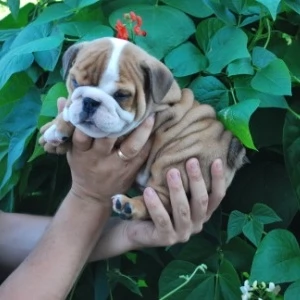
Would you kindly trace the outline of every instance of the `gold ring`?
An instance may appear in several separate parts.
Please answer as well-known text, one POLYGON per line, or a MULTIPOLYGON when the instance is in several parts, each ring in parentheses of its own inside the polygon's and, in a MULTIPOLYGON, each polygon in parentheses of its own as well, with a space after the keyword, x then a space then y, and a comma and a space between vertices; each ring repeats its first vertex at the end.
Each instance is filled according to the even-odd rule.
POLYGON ((117 155, 124 161, 128 161, 130 158, 123 154, 120 148, 117 150, 117 155))

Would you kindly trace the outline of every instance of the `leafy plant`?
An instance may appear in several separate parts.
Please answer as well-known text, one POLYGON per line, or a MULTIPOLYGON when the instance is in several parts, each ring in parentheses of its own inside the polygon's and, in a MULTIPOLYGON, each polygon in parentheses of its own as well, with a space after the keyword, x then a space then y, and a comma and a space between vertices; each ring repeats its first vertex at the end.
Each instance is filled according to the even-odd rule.
POLYGON ((133 11, 142 17, 146 36, 137 36, 134 42, 167 64, 182 87, 191 87, 199 101, 214 106, 221 121, 238 136, 247 148, 247 155, 251 162, 239 171, 220 208, 206 225, 203 232, 193 237, 186 243, 166 249, 150 249, 125 255, 106 262, 93 263, 87 267, 70 295, 69 299, 141 299, 241 299, 242 291, 244 299, 283 299, 297 299, 300 288, 300 266, 298 209, 300 196, 300 133, 299 96, 300 76, 299 43, 300 5, 299 0, 160 0, 76 0, 54 1, 42 0, 19 7, 19 0, 8 0, 6 4, 12 13, 0 19, 0 205, 2 210, 46 214, 52 214, 68 189, 70 181, 69 170, 65 158, 45 154, 38 144, 38 129, 56 115, 56 99, 67 94, 61 74, 61 54, 73 43, 116 34, 115 25, 124 14, 133 11), (266 290, 274 284, 281 284, 280 293, 276 295, 266 290), (203 272, 203 263, 208 267, 203 272))

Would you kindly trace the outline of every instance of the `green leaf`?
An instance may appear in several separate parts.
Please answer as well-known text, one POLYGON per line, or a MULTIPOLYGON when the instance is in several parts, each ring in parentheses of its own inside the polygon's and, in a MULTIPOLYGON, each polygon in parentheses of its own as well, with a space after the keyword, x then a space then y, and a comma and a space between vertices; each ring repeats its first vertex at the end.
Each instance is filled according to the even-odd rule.
POLYGON ((227 239, 226 243, 227 243, 233 238, 241 233, 242 233, 243 227, 247 222, 247 215, 239 211, 235 210, 230 213, 230 214, 227 226, 227 239))
POLYGON ((176 259, 184 261, 188 261, 192 263, 197 264, 206 263, 206 260, 214 260, 215 257, 217 259, 216 253, 217 255, 216 250, 219 245, 218 243, 206 239, 200 235, 194 235, 196 236, 192 236, 190 240, 186 243, 184 245, 178 255, 176 255, 176 259))
POLYGON ((250 100, 246 100, 244 101, 229 107, 222 110, 218 113, 220 119, 226 127, 228 129, 233 132, 233 134, 237 136, 246 147, 256 150, 256 148, 253 142, 249 128, 249 123, 251 116, 258 107, 259 105, 259 100, 255 99, 250 100))
POLYGON ((209 65, 207 71, 215 74, 221 72, 223 68, 236 59, 245 58, 249 57, 250 55, 248 51, 247 46, 248 37, 241 29, 233 27, 224 27, 219 30, 212 38, 210 44, 210 51, 206 54, 209 61, 209 65))
POLYGON ((133 252, 128 252, 126 253, 125 254, 126 258, 132 262, 134 264, 136 264, 137 258, 137 254, 133 252))
POLYGON ((252 61, 255 66, 259 68, 264 68, 272 62, 276 60, 277 58, 273 53, 262 47, 254 47, 252 53, 252 61))
POLYGON ((289 286, 286 290, 284 294, 284 300, 294 300, 298 298, 300 293, 300 280, 297 280, 289 286))
POLYGON ((205 57, 198 48, 194 46, 191 42, 187 42, 172 50, 165 58, 165 63, 172 72, 174 76, 178 77, 182 77, 194 74, 200 72, 206 68, 207 61, 205 57))
POLYGON ((40 108, 40 94, 35 90, 30 90, 22 99, 18 101, 11 112, 4 118, 0 120, 0 146, 4 151, 0 152, 2 157, 6 156, 5 160, 6 168, 0 171, 0 199, 10 190, 17 181, 19 173, 18 172, 22 167, 25 162, 22 156, 24 150, 36 127, 38 115, 40 108), (31 117, 24 118, 24 116, 29 116, 31 117))
POLYGON ((276 60, 267 65, 265 68, 258 70, 256 74, 251 81, 251 86, 255 89, 261 92, 268 93, 274 95, 291 95, 291 79, 288 68, 284 62, 280 59, 276 59, 276 60))
POLYGON ((234 83, 234 87, 236 94, 238 100, 241 101, 252 99, 256 99, 260 100, 260 104, 259 107, 262 108, 281 108, 286 109, 288 106, 286 101, 284 97, 282 96, 276 96, 257 91, 251 87, 251 83, 252 77, 250 76, 238 76, 233 79, 234 83))
POLYGON ((57 83, 51 87, 43 101, 43 102, 40 115, 45 116, 51 117, 55 117, 57 114, 57 101, 59 97, 67 97, 68 94, 66 86, 64 82, 59 82, 57 83))
POLYGON ((113 36, 113 32, 112 28, 109 27, 104 25, 97 25, 91 29, 84 35, 78 41, 78 42, 89 41, 99 38, 104 37, 109 37, 113 36))
POLYGON ((62 38, 59 36, 50 36, 52 37, 47 37, 39 39, 13 49, 3 56, 0 60, 0 64, 3 66, 2 71, 0 74, 0 89, 5 84, 12 74, 25 70, 32 64, 33 60, 33 56, 30 52, 44 51, 52 49, 60 46, 62 42, 62 38))
POLYGON ((78 37, 82 37, 95 27, 100 25, 98 21, 92 21, 78 22, 74 21, 76 22, 67 22, 61 23, 57 25, 60 30, 66 35, 78 37))
MULTIPOLYGON (((44 71, 53 71, 58 61, 61 52, 62 44, 60 46, 54 49, 45 51, 41 51, 34 53, 34 56, 35 60, 44 71)), ((58 28, 54 28, 54 30, 52 30, 51 35, 52 36, 60 35, 58 28)))
POLYGON ((7 115, 13 108, 17 100, 18 100, 23 97, 24 93, 25 95, 29 89, 29 88, 33 86, 33 82, 25 72, 23 72, 18 74, 14 74, 7 82, 0 91, 0 120, 7 116, 7 115), (17 86, 18 88, 15 87, 17 86))
MULTIPOLYGON (((240 287, 241 283, 238 275, 235 269, 229 261, 225 259, 223 259, 220 265, 218 272, 218 279, 219 293, 220 297, 222 295, 223 299, 226 300, 240 299, 241 295, 239 287, 240 287)), ((211 299, 216 299, 215 297, 213 298, 208 298, 211 299)))
POLYGON ((186 14, 179 10, 168 6, 133 5, 130 5, 117 10, 112 13, 109 18, 110 25, 114 28, 116 21, 122 17, 125 12, 135 11, 136 14, 141 16, 143 20, 142 28, 147 32, 147 37, 136 37, 135 43, 160 60, 162 58, 174 48, 186 41, 195 31, 195 27, 193 22, 186 14))
POLYGON ((267 234, 260 244, 254 257, 250 278, 252 282, 253 280, 261 281, 279 283, 295 281, 300 279, 300 274, 299 270, 300 262, 300 251, 298 243, 294 235, 289 231, 280 229, 276 229, 267 234))
POLYGON ((286 0, 284 1, 286 5, 290 7, 292 9, 299 14, 300 14, 300 1, 298 0, 286 0))
POLYGON ((222 0, 222 3, 231 10, 236 13, 241 14, 242 14, 247 6, 248 5, 250 6, 247 2, 246 0, 222 0))
POLYGON ((245 74, 252 75, 254 74, 254 70, 251 64, 251 62, 250 58, 243 58, 234 61, 228 65, 227 70, 228 77, 229 76, 231 76, 245 74))
POLYGON ((145 280, 139 279, 137 283, 139 287, 148 287, 148 286, 145 280))
POLYGON ((282 0, 255 0, 265 6, 267 8, 271 15, 273 20, 277 19, 276 18, 278 8, 281 1, 282 0))
POLYGON ((113 269, 115 270, 110 270, 107 274, 108 277, 111 284, 119 283, 126 287, 128 289, 135 294, 142 296, 142 294, 139 287, 137 282, 130 277, 123 274, 117 269, 113 269))
POLYGON ((19 11, 20 4, 20 0, 7 0, 7 4, 14 18, 17 19, 19 11))
MULTIPOLYGON (((172 291, 185 282, 184 276, 190 276, 196 270, 197 266, 191 263, 185 261, 177 260, 173 260, 165 267, 161 274, 159 281, 159 297, 161 298, 165 296, 172 291)), ((188 299, 187 296, 207 277, 199 270, 184 287, 184 289, 179 289, 174 295, 171 299, 188 299)))
POLYGON ((228 106, 229 102, 228 90, 225 85, 214 76, 207 76, 205 77, 199 76, 190 84, 189 88, 193 90, 196 99, 201 103, 206 103, 212 106, 218 111, 228 106))
POLYGON ((197 42, 200 48, 204 53, 208 53, 210 50, 210 41, 211 39, 215 34, 218 30, 225 26, 225 24, 220 20, 216 18, 209 18, 200 22, 196 30, 196 36, 197 42))
POLYGON ((300 155, 300 117, 295 115, 290 112, 287 112, 283 132, 283 143, 284 157, 287 171, 294 190, 297 196, 299 204, 300 202, 300 184, 299 180, 300 176, 300 166, 298 162, 300 155))
MULTIPOLYGON (((228 242, 230 243, 223 244, 221 248, 222 249, 222 253, 227 260, 231 262, 231 263, 238 272, 243 272, 246 270, 250 270, 252 262, 256 249, 253 245, 249 243, 243 238, 243 239, 239 237, 235 237, 228 242)), ((226 237, 225 235, 224 240, 226 237)))
POLYGON ((208 0, 204 0, 204 2, 215 14, 218 18, 228 25, 236 25, 236 18, 234 14, 222 3, 219 3, 214 1, 208 0))
POLYGON ((199 18, 205 18, 211 15, 214 12, 205 4, 205 0, 192 0, 194 1, 186 0, 163 0, 161 1, 171 6, 181 10, 186 13, 199 18))
POLYGON ((255 219, 251 219, 253 220, 250 220, 244 225, 242 230, 245 236, 256 246, 258 246, 260 242, 263 232, 264 226, 263 228, 263 224, 255 219))
POLYGON ((275 211, 268 206, 262 203, 256 203, 253 208, 251 213, 254 219, 255 219, 263 224, 268 224, 281 221, 283 220, 275 213, 275 211))
POLYGON ((35 25, 39 25, 44 23, 48 23, 52 21, 60 20, 61 19, 72 15, 73 13, 72 9, 67 5, 63 3, 54 3, 54 4, 47 6, 36 19, 33 23, 35 25))
POLYGON ((100 0, 65 0, 64 2, 75 10, 79 10, 87 6, 89 6, 97 2, 103 2, 100 0))

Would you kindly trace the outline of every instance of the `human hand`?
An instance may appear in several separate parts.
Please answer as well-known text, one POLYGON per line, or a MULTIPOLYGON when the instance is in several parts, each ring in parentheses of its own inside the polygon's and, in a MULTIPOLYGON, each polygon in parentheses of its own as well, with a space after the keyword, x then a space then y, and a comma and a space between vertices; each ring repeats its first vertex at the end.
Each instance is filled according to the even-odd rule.
POLYGON ((225 178, 221 160, 215 160, 211 168, 212 178, 212 192, 208 195, 197 159, 189 159, 186 166, 192 198, 188 201, 177 169, 171 169, 167 175, 167 180, 170 192, 173 221, 155 192, 150 188, 146 188, 144 192, 144 199, 152 220, 150 221, 135 220, 125 221, 118 218, 111 218, 92 255, 91 260, 103 259, 121 254, 127 251, 148 247, 163 246, 169 246, 181 242, 185 242, 194 234, 199 233, 202 229, 204 223, 208 220, 219 205, 225 194, 226 189, 225 178))
MULTIPOLYGON (((117 138, 110 138, 94 139, 83 134, 79 129, 75 129, 72 140, 72 145, 70 150, 67 154, 68 162, 71 168, 72 180, 72 187, 70 192, 75 194, 81 198, 91 198, 111 204, 110 197, 117 193, 124 193, 131 185, 135 179, 136 174, 148 156, 151 146, 149 139, 154 122, 154 117, 149 117, 132 133, 123 141, 119 147, 127 158, 125 161, 118 156, 116 146, 117 138)), ((60 99, 58 103, 59 110, 63 109, 63 103, 60 99)))
POLYGON ((149 211, 152 221, 148 222, 132 223, 128 223, 126 231, 129 239, 137 248, 153 246, 169 246, 179 242, 185 242, 194 234, 198 233, 202 230, 204 222, 208 221, 212 214, 216 209, 225 195, 226 190, 225 179, 221 160, 217 159, 213 164, 211 169, 212 177, 212 193, 208 195, 206 188, 197 159, 193 159, 188 160, 186 166, 191 194, 191 198, 188 202, 180 177, 179 171, 175 169, 171 169, 167 174, 167 180, 170 193, 170 197, 172 209, 173 222, 157 195, 151 188, 146 188, 144 192, 145 203, 149 211))

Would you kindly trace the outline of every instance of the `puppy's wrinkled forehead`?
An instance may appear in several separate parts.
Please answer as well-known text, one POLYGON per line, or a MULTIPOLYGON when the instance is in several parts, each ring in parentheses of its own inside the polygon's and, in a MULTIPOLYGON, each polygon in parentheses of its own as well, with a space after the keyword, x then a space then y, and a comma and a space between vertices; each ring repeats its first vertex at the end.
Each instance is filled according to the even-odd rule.
POLYGON ((115 88, 115 83, 120 84, 137 79, 142 80, 142 75, 139 66, 139 62, 144 53, 139 48, 124 40, 118 39, 103 38, 90 42, 84 43, 79 50, 73 66, 71 67, 69 76, 76 78, 76 81, 81 85, 87 85, 98 86, 103 89, 108 93, 112 93, 115 88))

